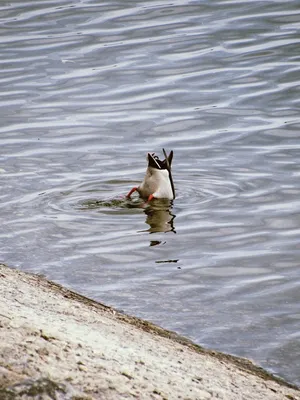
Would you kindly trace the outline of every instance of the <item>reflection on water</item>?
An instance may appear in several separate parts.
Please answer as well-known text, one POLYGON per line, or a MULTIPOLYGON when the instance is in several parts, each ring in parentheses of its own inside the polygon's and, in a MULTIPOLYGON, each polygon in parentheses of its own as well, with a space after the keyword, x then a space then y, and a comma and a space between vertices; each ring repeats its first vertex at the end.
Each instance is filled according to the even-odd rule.
POLYGON ((187 335, 203 345, 251 358, 280 375, 300 384, 300 334, 299 330, 300 260, 299 85, 300 67, 299 46, 300 10, 298 1, 226 1, 152 0, 103 2, 99 0, 0 1, 1 25, 0 58, 0 119, 0 217, 1 221, 0 242, 1 261, 45 275, 87 295, 187 335), (148 152, 161 152, 162 148, 174 150, 173 176, 177 191, 173 205, 144 204, 138 197, 128 201, 122 197, 142 180, 145 172, 144 155, 148 152))
MULTIPOLYGON (((171 259, 167 260, 157 260, 156 262, 157 264, 166 263, 176 263, 180 260, 176 259, 171 259)), ((178 268, 180 268, 179 266, 178 268)))
POLYGON ((147 230, 149 233, 166 232, 172 232, 176 233, 174 223, 175 216, 172 212, 173 202, 167 199, 155 199, 148 203, 146 203, 141 199, 136 197, 129 200, 124 197, 120 199, 101 200, 97 199, 90 199, 82 201, 78 207, 79 210, 98 210, 100 213, 104 208, 114 209, 116 212, 119 208, 138 209, 143 209, 146 216, 146 223, 151 227, 147 230))
POLYGON ((148 229, 149 233, 162 232, 172 232, 176 233, 175 229, 174 220, 176 216, 172 214, 172 210, 173 202, 168 200, 158 199, 152 201, 149 205, 144 211, 147 217, 145 222, 151 227, 148 229))

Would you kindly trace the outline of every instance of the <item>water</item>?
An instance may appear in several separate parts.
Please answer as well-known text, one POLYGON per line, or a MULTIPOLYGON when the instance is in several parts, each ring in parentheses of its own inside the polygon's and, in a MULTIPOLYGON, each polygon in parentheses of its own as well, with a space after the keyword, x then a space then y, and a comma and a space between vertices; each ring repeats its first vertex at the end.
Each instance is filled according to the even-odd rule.
POLYGON ((202 345, 248 358, 292 382, 300 384, 300 315, 299 311, 300 289, 300 187, 299 46, 300 9, 297 1, 163 1, 114 2, 50 0, 30 2, 2 2, 0 6, 1 29, 0 44, 0 117, 0 175, 1 261, 28 271, 37 272, 89 296, 188 336, 202 345), (173 206, 159 205, 145 209, 140 207, 137 199, 127 203, 122 196, 142 180, 146 165, 146 152, 155 150, 160 156, 162 147, 174 150, 173 173, 177 194, 173 206))

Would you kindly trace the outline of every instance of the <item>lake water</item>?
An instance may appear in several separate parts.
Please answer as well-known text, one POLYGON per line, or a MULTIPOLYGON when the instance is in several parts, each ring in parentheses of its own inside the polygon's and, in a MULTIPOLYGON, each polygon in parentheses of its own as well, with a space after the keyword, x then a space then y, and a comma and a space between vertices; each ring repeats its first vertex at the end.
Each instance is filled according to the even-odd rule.
POLYGON ((42 0, 22 1, 1 1, 0 74, 0 177, 1 261, 28 271, 45 274, 49 278, 93 298, 187 336, 202 345, 248 358, 292 382, 300 385, 300 91, 300 10, 298 1, 161 1, 42 0), (173 173, 177 195, 172 207, 161 205, 142 208, 137 198, 127 203, 122 196, 143 179, 148 151, 162 155, 162 149, 174 150, 173 173))

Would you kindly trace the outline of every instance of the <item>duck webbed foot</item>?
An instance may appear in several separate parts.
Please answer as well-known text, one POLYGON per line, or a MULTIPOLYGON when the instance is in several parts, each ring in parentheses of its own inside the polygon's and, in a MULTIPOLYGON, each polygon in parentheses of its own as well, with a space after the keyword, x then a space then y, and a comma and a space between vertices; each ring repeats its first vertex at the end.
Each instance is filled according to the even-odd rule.
POLYGON ((132 193, 133 193, 139 189, 137 187, 133 187, 130 191, 126 196, 127 200, 128 199, 131 197, 132 193))

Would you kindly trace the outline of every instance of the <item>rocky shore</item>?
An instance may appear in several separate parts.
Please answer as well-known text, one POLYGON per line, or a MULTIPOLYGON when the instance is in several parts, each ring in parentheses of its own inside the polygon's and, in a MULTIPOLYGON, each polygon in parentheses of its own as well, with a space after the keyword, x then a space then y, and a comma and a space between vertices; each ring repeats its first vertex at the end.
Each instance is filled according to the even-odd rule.
POLYGON ((194 344, 187 339, 142 320, 122 314, 111 308, 68 290, 40 276, 24 273, 0 264, 0 400, 31 399, 39 400, 148 399, 184 399, 269 400, 300 400, 300 393, 299 389, 271 375, 247 360, 204 349, 194 344))

